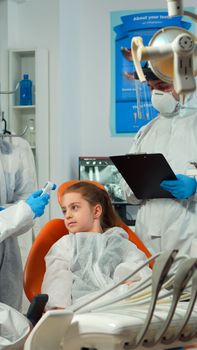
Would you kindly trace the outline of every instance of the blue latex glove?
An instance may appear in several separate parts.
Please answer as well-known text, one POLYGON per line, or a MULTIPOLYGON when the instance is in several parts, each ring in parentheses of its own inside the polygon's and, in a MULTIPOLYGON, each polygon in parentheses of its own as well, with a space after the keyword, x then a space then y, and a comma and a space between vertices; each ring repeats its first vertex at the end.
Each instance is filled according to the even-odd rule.
POLYGON ((1 207, 0 205, 0 211, 4 210, 5 208, 6 207, 1 207))
POLYGON ((45 207, 49 202, 50 196, 48 193, 44 194, 41 197, 42 191, 43 190, 39 190, 34 192, 27 198, 26 202, 30 207, 34 213, 35 214, 34 218, 39 217, 43 215, 45 208, 45 207))
POLYGON ((160 183, 160 187, 165 190, 171 193, 175 198, 180 199, 185 199, 191 197, 196 191, 197 183, 195 178, 191 177, 181 174, 176 174, 177 180, 165 180, 160 183))

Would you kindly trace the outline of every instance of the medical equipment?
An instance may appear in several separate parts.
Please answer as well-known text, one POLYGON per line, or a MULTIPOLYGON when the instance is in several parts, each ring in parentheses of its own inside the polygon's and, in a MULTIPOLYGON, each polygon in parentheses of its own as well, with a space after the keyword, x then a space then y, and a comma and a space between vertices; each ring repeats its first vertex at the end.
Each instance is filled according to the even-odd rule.
POLYGON ((56 350, 60 349, 69 350, 78 350, 82 347, 101 350, 128 350, 132 349, 145 350, 147 347, 153 349, 158 350, 181 346, 184 347, 197 341, 196 335, 197 331, 196 323, 197 317, 197 308, 195 304, 197 293, 197 259, 189 259, 185 257, 176 257, 177 251, 174 250, 160 254, 156 259, 152 277, 146 280, 133 285, 130 289, 130 297, 124 295, 120 298, 112 297, 100 304, 89 302, 89 306, 85 308, 73 308, 66 310, 55 310, 47 311, 34 328, 28 338, 25 344, 24 350, 38 350, 42 349, 51 350, 56 350), (179 263, 175 274, 169 273, 174 262, 179 263), (187 292, 183 293, 186 286, 187 292))
POLYGON ((45 194, 46 193, 47 193, 51 190, 55 190, 56 188, 56 184, 49 181, 47 181, 42 189, 42 193, 41 196, 45 194))
POLYGON ((42 216, 44 212, 45 208, 45 207, 49 202, 50 196, 47 194, 42 194, 41 190, 40 190, 33 192, 26 200, 26 202, 30 207, 32 211, 35 215, 34 218, 42 216))
POLYGON ((48 181, 41 190, 36 191, 31 194, 27 199, 26 202, 30 207, 34 213, 35 215, 35 217, 40 217, 44 212, 45 206, 48 204, 50 196, 47 193, 51 190, 55 190, 56 186, 57 185, 53 183, 49 181, 48 181))
MULTIPOLYGON (((197 284, 196 259, 192 260, 184 257, 177 257, 176 251, 172 251, 152 257, 158 263, 153 270, 153 275, 131 285, 123 295, 115 294, 108 296, 106 290, 102 293, 103 297, 94 301, 90 305, 90 301, 73 305, 72 309, 47 311, 33 329, 25 344, 25 350, 57 350, 61 349, 72 350, 78 350, 82 347, 101 350, 123 350, 134 348, 141 350, 145 350, 146 344, 156 350, 167 349, 197 342, 196 335, 197 308, 195 304, 197 291, 197 284), (174 276, 170 269, 175 263, 180 265, 181 270, 174 276), (189 278, 189 284, 186 288, 191 288, 190 293, 179 294, 187 283, 189 278), (168 344, 162 344, 165 339, 168 344), (187 343, 183 342, 187 336, 187 343), (179 339, 181 334, 184 339, 179 339), (156 339, 160 334, 160 340, 156 339)), ((34 242, 25 270, 25 291, 30 301, 34 293, 39 293, 44 271, 43 257, 50 248, 49 240, 45 237, 48 235, 52 240, 60 238, 65 231, 63 220, 55 219, 48 223, 42 230, 34 242)), ((66 188, 78 180, 74 180, 63 184, 58 188, 58 196, 59 202, 66 188)))
MULTIPOLYGON (((141 82, 145 82, 146 80, 139 61, 148 61, 150 67, 158 78, 169 83, 173 82, 175 90, 182 98, 183 102, 186 94, 193 92, 196 88, 195 77, 197 74, 197 42, 195 36, 188 31, 177 27, 167 27, 162 29, 155 33, 150 41, 148 46, 143 46, 143 41, 141 37, 133 37, 131 44, 132 58, 138 75, 141 82)), ((186 15, 197 21, 197 15, 194 14, 187 11, 183 11, 182 5, 182 1, 168 0, 168 10, 169 16, 186 15)))

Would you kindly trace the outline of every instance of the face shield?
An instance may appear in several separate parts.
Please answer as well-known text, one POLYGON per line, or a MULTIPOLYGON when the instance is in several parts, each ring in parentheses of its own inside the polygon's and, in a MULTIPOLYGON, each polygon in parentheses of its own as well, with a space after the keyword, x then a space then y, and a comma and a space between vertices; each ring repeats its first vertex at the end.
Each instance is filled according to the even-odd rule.
MULTIPOLYGON (((136 98, 136 104, 133 105, 133 113, 135 121, 137 123, 137 119, 146 122, 148 122, 153 119, 156 115, 157 114, 155 109, 153 108, 151 100, 151 90, 148 81, 142 82, 139 80, 136 70, 134 73, 134 79, 136 98)), ((148 67, 147 63, 144 64, 143 71, 147 78, 147 80, 151 78, 153 80, 158 79, 154 74, 148 67)))
POLYGON ((147 120, 152 119, 151 116, 151 99, 150 90, 147 84, 146 83, 142 83, 138 80, 135 80, 136 101, 136 104, 133 105, 133 109, 134 121, 137 122, 137 119, 143 120, 147 120))
POLYGON ((137 118, 148 122, 148 121, 152 120, 155 116, 157 116, 158 112, 157 108, 154 107, 152 103, 152 94, 151 89, 152 91, 151 85, 148 83, 151 81, 153 85, 157 82, 158 82, 158 79, 148 66, 148 65, 147 61, 144 66, 143 68, 142 66, 143 72, 147 80, 145 82, 141 82, 136 71, 134 73, 135 90, 136 94, 136 109, 134 112, 134 114, 137 118))
MULTIPOLYGON (((150 68, 147 63, 143 69, 143 72, 147 80, 147 83, 151 97, 151 103, 153 107, 157 112, 166 117, 172 117, 175 115, 185 116, 190 114, 196 110, 197 110, 197 92, 191 93, 186 95, 184 102, 180 99, 180 96, 176 94, 172 84, 161 80, 154 74, 150 68)), ((140 93, 136 87, 136 92, 137 100, 138 106, 140 106, 140 103, 138 103, 140 100, 140 93)), ((141 86, 142 83, 138 80, 136 80, 137 86, 141 86)), ((138 79, 137 71, 133 76, 138 79)))

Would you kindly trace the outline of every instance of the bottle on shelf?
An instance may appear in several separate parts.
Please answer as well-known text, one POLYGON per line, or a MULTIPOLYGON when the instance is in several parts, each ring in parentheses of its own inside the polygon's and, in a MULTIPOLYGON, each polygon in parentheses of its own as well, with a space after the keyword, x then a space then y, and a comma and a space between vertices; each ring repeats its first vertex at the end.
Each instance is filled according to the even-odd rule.
POLYGON ((32 105, 32 82, 29 78, 29 75, 24 73, 23 78, 20 82, 20 105, 32 105))

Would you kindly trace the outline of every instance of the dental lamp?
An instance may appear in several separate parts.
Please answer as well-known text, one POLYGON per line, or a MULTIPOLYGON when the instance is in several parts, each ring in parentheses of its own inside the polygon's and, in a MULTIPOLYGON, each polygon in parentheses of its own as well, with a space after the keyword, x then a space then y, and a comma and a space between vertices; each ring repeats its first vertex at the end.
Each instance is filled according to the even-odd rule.
MULTIPOLYGON (((151 69, 159 79, 168 83, 173 83, 176 92, 183 97, 187 94, 193 92, 196 88, 195 76, 197 75, 197 41, 194 35, 190 32, 182 28, 176 27, 167 27, 161 29, 153 35, 147 47, 143 46, 143 41, 141 37, 133 37, 131 43, 132 58, 138 75, 141 82, 147 81, 146 80, 139 61, 148 61, 151 69)), ((187 16, 197 21, 197 15, 183 10, 182 0, 167 0, 168 6, 168 16, 178 16, 182 15, 187 16)))

